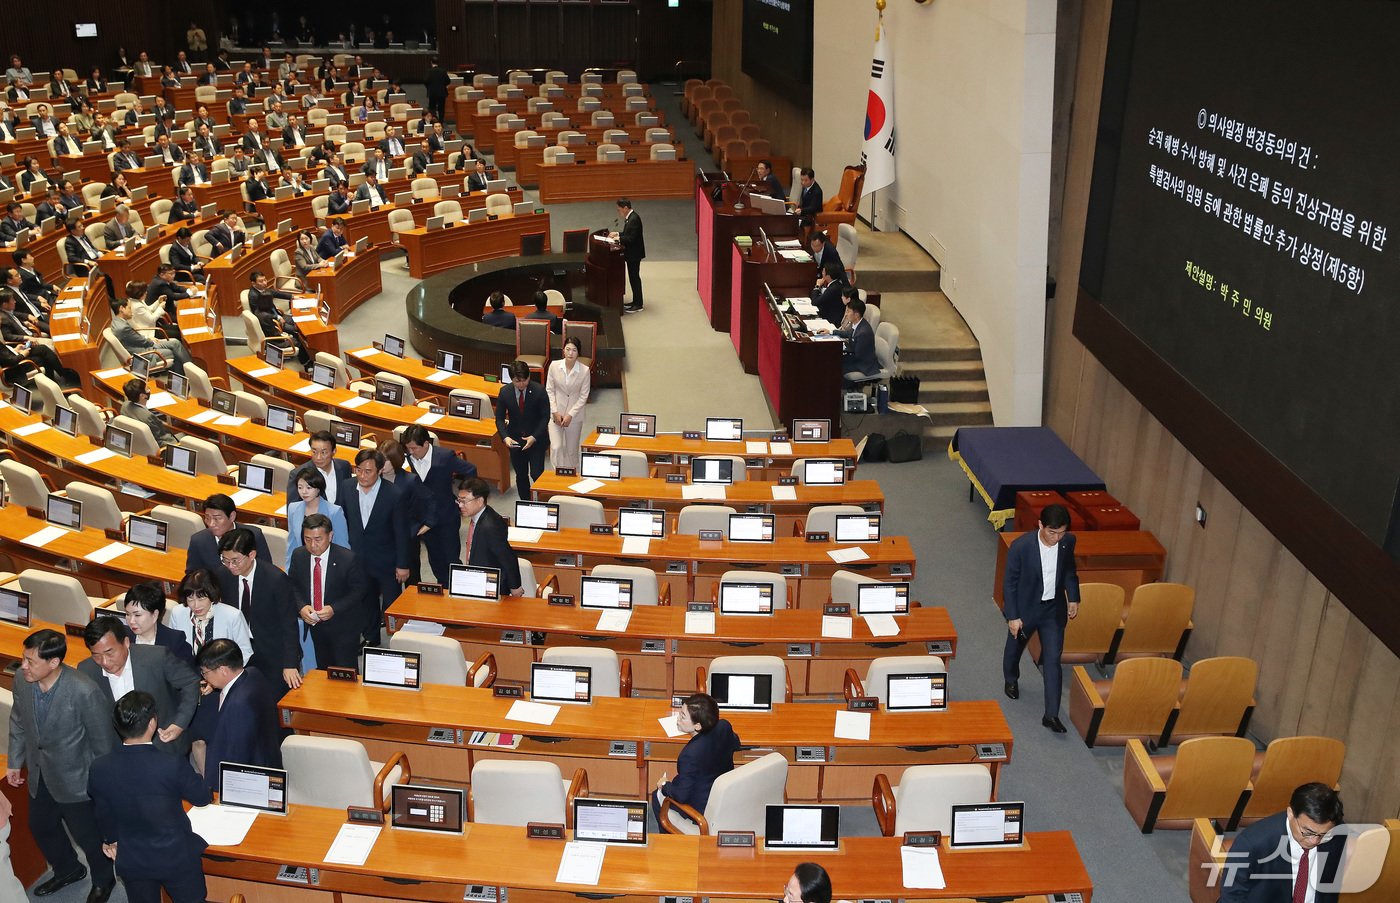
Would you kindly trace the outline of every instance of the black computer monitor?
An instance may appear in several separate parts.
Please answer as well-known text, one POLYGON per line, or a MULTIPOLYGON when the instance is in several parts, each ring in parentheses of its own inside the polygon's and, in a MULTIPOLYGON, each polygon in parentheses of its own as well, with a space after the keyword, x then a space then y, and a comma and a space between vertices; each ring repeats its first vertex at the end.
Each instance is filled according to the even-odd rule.
POLYGON ((403 338, 390 334, 385 334, 383 342, 383 350, 392 355, 402 358, 405 352, 405 343, 403 338))
POLYGON ((839 806, 810 804, 778 805, 769 804, 765 810, 765 828, 764 849, 803 851, 809 850, 834 851, 839 850, 839 806))
POLYGON ((943 672, 931 672, 887 674, 886 707, 889 712, 910 711, 944 711, 947 707, 947 674, 943 672))
POLYGON ((622 435, 642 437, 654 437, 656 433, 656 426, 657 416, 653 414, 623 413, 619 417, 618 433, 622 435))
POLYGON ((117 427, 109 423, 105 428, 103 442, 104 448, 126 457, 131 457, 134 442, 133 433, 129 430, 117 427))
POLYGON ((449 398, 448 412, 451 416, 469 419, 480 419, 482 414, 482 398, 471 395, 451 394, 449 398))
POLYGON ((514 526, 527 529, 538 529, 548 531, 557 531, 559 527, 559 505, 555 503, 517 501, 515 507, 514 526))
POLYGON ((579 796, 573 802, 574 840, 580 842, 594 842, 635 846, 647 846, 647 802, 643 800, 618 800, 579 796))
POLYGON ((231 416, 235 414, 237 400, 235 394, 229 390, 214 389, 212 394, 211 403, 211 407, 221 414, 231 416))
POLYGON ((224 761, 219 764, 219 801, 222 806, 249 809, 261 813, 281 816, 287 813, 288 774, 286 770, 224 761))
POLYGON ((334 420, 331 424, 331 431, 337 445, 352 448, 358 448, 360 444, 362 427, 357 424, 334 420))
POLYGON ((296 418, 295 413, 292 409, 276 405, 269 404, 266 425, 270 428, 287 433, 296 433, 296 418))
POLYGON ((830 419, 794 419, 791 440, 798 443, 816 443, 829 441, 830 433, 830 419))
POLYGON ((420 689, 420 654, 388 648, 368 647, 363 650, 361 667, 362 679, 365 685, 403 689, 420 689))
POLYGON ((30 597, 29 593, 8 587, 0 587, 0 621, 11 623, 24 627, 30 626, 30 597))
POLYGON ((809 485, 840 485, 845 483, 846 473, 846 462, 842 459, 832 459, 810 458, 803 461, 803 483, 809 485))
POLYGON ((775 533, 775 514, 740 514, 736 513, 729 516, 728 540, 732 542, 773 542, 775 533))
POLYGON ((586 452, 581 454, 580 461, 579 476, 600 479, 616 480, 621 478, 621 455, 591 453, 586 452))
POLYGON ((1024 801, 953 805, 950 838, 950 848, 980 848, 1022 845, 1024 838, 1024 801))
POLYGON ((728 458, 702 457, 697 456, 691 459, 691 483, 728 484, 733 483, 733 460, 728 458))
POLYGON ((435 366, 437 370, 458 374, 462 373, 463 357, 462 353, 443 350, 438 350, 436 353, 435 366))
POLYGON ((724 709, 759 711, 771 710, 772 704, 773 682, 771 674, 753 673, 711 673, 710 678, 710 694, 715 700, 718 707, 724 709))
POLYGON ((449 834, 462 834, 464 825, 465 795, 462 789, 397 784, 391 786, 390 824, 393 828, 449 834))
POLYGON ((237 485, 241 489, 249 489, 262 493, 273 493, 273 480, 274 472, 271 467, 247 462, 239 462, 238 467, 237 485))
POLYGON ((580 607, 595 609, 630 609, 633 605, 633 581, 629 578, 618 578, 594 576, 581 577, 580 607))
POLYGON ((140 515, 133 514, 128 517, 126 526, 127 542, 131 545, 149 549, 163 553, 167 551, 169 526, 166 521, 140 515))
POLYGON ((376 378, 374 384, 374 397, 377 401, 396 406, 403 406, 405 397, 404 385, 390 381, 380 378, 376 378))
POLYGON ((743 420, 739 418, 718 418, 712 417, 706 419, 705 439, 719 441, 740 441, 743 437, 743 420))
POLYGON ((313 362, 310 377, 312 382, 323 386, 327 388, 334 388, 336 377, 336 370, 333 366, 320 362, 313 362))
POLYGON ((453 596, 492 601, 500 599, 500 569, 493 568, 454 564, 450 566, 450 571, 448 593, 453 596))
POLYGON ((835 530, 834 541, 840 543, 864 543, 879 542, 881 533, 881 514, 843 515, 837 514, 835 518, 835 530))
POLYGON ((618 533, 624 537, 664 538, 666 530, 666 512, 660 509, 638 508, 621 508, 619 512, 618 533))
POLYGON ((535 662, 531 664, 530 694, 533 701, 553 703, 584 704, 591 702, 591 667, 535 662))
POLYGON ((856 611, 858 615, 883 614, 906 614, 909 609, 910 584, 906 582, 861 583, 857 587, 857 600, 856 611))

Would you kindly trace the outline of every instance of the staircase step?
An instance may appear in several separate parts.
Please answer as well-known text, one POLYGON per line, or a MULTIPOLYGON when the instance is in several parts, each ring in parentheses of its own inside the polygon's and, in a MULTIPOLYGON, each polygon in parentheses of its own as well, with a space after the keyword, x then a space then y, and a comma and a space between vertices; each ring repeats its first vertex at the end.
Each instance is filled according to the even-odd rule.
POLYGON ((952 347, 944 346, 923 347, 901 344, 900 355, 902 363, 964 362, 971 361, 981 362, 980 348, 976 345, 956 346, 952 347))
POLYGON ((927 406, 934 404, 965 402, 989 402, 988 389, 985 380, 923 380, 920 385, 919 402, 927 406))
POLYGON ((900 372, 919 376, 922 381, 954 381, 983 380, 985 376, 981 360, 935 361, 909 361, 901 348, 900 363, 900 372))
POLYGON ((990 404, 986 402, 954 402, 948 403, 923 404, 930 416, 933 425, 958 427, 965 426, 992 425, 992 414, 990 404))

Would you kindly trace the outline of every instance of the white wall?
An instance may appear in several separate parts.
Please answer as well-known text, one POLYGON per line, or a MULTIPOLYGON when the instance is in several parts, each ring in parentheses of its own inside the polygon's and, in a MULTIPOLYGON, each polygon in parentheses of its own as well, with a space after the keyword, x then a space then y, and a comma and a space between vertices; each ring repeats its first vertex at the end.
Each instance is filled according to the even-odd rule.
MULTIPOLYGON (((899 0, 888 4, 884 20, 893 41, 897 145, 896 183, 878 194, 877 227, 903 229, 943 266, 942 287, 980 341, 996 425, 1038 425, 1041 421, 1056 9, 1055 0, 939 0, 926 6, 899 0)), ((826 190, 835 190, 843 166, 859 161, 876 12, 871 0, 815 0, 813 107, 813 165, 826 190)), ((862 216, 870 219, 871 203, 862 204, 862 216)))

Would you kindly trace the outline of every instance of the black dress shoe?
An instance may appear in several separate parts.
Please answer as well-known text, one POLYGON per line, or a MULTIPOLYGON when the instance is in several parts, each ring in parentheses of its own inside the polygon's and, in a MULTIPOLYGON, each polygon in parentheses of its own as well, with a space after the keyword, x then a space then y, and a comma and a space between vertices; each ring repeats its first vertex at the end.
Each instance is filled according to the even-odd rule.
POLYGON ((643 310, 643 306, 634 303, 630 303, 623 306, 624 311, 631 312, 635 312, 643 310))
POLYGON ((1018 681, 1009 681, 1005 683, 1004 690, 1006 696, 1011 699, 1015 700, 1019 698, 1018 681))
POLYGON ((1046 716, 1042 718, 1042 725, 1047 728, 1056 733, 1066 733, 1067 729, 1063 724, 1058 717, 1046 716))
POLYGON ((88 873, 84 866, 79 865, 76 869, 63 876, 56 875, 34 889, 34 895, 41 897, 50 895, 61 889, 86 878, 88 873))
POLYGON ((94 886, 90 891, 86 903, 107 903, 108 900, 114 888, 115 882, 104 887, 100 887, 94 886))

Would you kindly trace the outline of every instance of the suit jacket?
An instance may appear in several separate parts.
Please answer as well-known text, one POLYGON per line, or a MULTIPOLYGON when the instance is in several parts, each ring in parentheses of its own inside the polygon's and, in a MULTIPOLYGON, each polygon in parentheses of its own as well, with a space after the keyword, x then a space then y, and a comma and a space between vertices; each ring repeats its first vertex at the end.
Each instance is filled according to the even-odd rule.
POLYGON ((136 234, 135 229, 129 223, 123 224, 114 219, 107 222, 103 231, 103 237, 108 249, 114 249, 122 242, 136 234))
POLYGON ((209 182, 210 174, 206 166, 190 162, 181 167, 179 175, 179 184, 183 186, 209 182))
POLYGON ((527 436, 534 436, 537 445, 548 447, 548 425, 550 418, 549 402, 544 388, 532 379, 527 385, 523 410, 518 401, 517 392, 514 385, 508 384, 499 391, 496 406, 496 420, 499 434, 504 438, 511 438, 523 442, 527 436))
POLYGON ((282 128, 282 135, 285 146, 290 147, 297 146, 298 138, 303 146, 306 142, 305 130, 301 128, 294 128, 289 124, 282 128))
POLYGON ((842 292, 845 287, 843 283, 834 280, 813 299, 821 317, 833 324, 840 324, 844 316, 845 310, 842 292))
POLYGON ((133 354, 154 351, 156 347, 153 341, 134 327, 131 322, 114 316, 111 321, 111 327, 115 336, 127 351, 133 354))
POLYGON ((125 879, 181 879, 202 874, 201 855, 208 844, 193 831, 183 809, 182 800, 201 807, 210 803, 210 789, 186 760, 158 754, 153 744, 122 745, 94 762, 89 773, 89 794, 95 805, 97 822, 104 843, 118 843, 117 873, 125 879))
POLYGON ((817 272, 819 273, 824 271, 828 262, 833 260, 840 264, 842 269, 846 269, 834 245, 827 243, 821 252, 812 254, 817 265, 817 272))
POLYGON ((211 698, 210 702, 218 706, 217 720, 212 738, 207 741, 205 777, 206 786, 217 790, 221 761, 280 768, 282 763, 280 748, 282 736, 278 723, 276 706, 280 684, 273 684, 258 669, 245 667, 239 677, 221 691, 222 704, 211 698))
POLYGON ((32 337, 39 334, 30 329, 19 320, 18 311, 14 313, 0 311, 0 338, 6 344, 20 344, 32 337))
MULTIPOLYGON (((336 490, 335 504, 343 508, 340 488, 342 482, 353 477, 351 464, 340 458, 332 458, 332 472, 336 490)), ((286 489, 286 495, 288 506, 301 500, 295 486, 303 472, 309 472, 314 469, 314 465, 308 460, 294 470, 289 478, 286 489)), ((341 534, 337 533, 337 538, 346 539, 341 534)))
POLYGON ((173 312, 179 299, 187 298, 191 295, 185 288, 173 282, 168 282, 156 277, 149 283, 145 300, 148 305, 163 299, 169 299, 168 309, 173 312))
MULTIPOLYGON (((499 569, 502 584, 500 590, 502 594, 512 592, 522 584, 517 556, 508 541, 508 526, 503 516, 488 505, 479 516, 473 531, 469 559, 465 564, 499 569)), ((464 519, 461 534, 465 539, 466 523, 464 519)))
POLYGON ((195 665, 194 653, 188 640, 182 632, 166 625, 157 623, 156 645, 165 648, 167 652, 193 669, 195 665))
POLYGON ((619 238, 625 259, 629 261, 639 261, 645 258, 646 254, 643 227, 642 221, 634 209, 627 217, 619 232, 619 238))
MULTIPOLYGON (((220 584, 221 600, 237 609, 239 601, 237 593, 238 579, 222 564, 218 550, 218 542, 210 531, 206 529, 197 532, 191 536, 187 551, 186 574, 203 568, 220 584)), ((259 561, 272 561, 264 534, 259 527, 240 523, 236 525, 249 530, 254 536, 256 556, 259 561)))
POLYGON ((244 134, 241 142, 245 152, 251 154, 256 153, 262 149, 266 144, 266 138, 260 131, 256 133, 250 131, 244 134))
POLYGON ((675 778, 662 786, 661 791, 663 795, 703 813, 714 782, 717 778, 733 769, 733 756, 740 746, 740 740, 727 720, 721 719, 710 730, 693 736, 682 749, 678 757, 675 778))
POLYGON ((179 270, 191 271, 202 263, 198 259, 192 247, 188 248, 178 242, 170 244, 170 251, 169 262, 179 270))
MULTIPOLYGON (((371 616, 378 620, 379 610, 377 592, 372 594, 372 585, 356 556, 349 548, 332 543, 328 548, 323 590, 323 602, 334 607, 333 618, 311 628, 313 633, 323 632, 323 639, 340 650, 341 666, 352 666, 359 638, 371 616)), ((293 550, 288 574, 296 597, 297 611, 312 603, 311 587, 311 556, 304 546, 293 550)))
POLYGON ((124 401, 121 408, 121 415, 129 417, 147 425, 155 441, 161 445, 178 445, 179 441, 163 419, 157 414, 146 407, 130 401, 124 401))
POLYGON ((373 507, 367 523, 362 518, 359 500, 360 490, 354 478, 348 478, 340 482, 337 503, 344 513, 349 545, 369 575, 391 573, 395 568, 409 568, 411 558, 405 506, 401 504, 403 500, 403 491, 398 484, 381 478, 373 507))
POLYGON ((395 137, 391 144, 391 139, 385 138, 379 142, 378 146, 384 153, 387 161, 394 157, 401 156, 404 154, 404 143, 402 138, 395 137))
POLYGON ((372 186, 367 182, 360 185, 357 189, 354 196, 354 201, 369 200, 372 206, 377 204, 381 205, 389 203, 389 198, 382 185, 372 186))
POLYGON ((492 310, 483 315, 482 320, 484 324, 503 328, 516 329, 516 318, 511 312, 503 310, 499 311, 492 310))
POLYGON ((222 145, 212 134, 206 137, 195 136, 191 149, 198 150, 204 154, 207 159, 211 159, 222 154, 223 150, 222 145))
POLYGON ((27 787, 31 798, 36 796, 41 779, 58 803, 73 803, 87 800, 89 769, 94 761, 112 749, 111 707, 101 690, 88 678, 65 663, 51 691, 52 695, 43 727, 37 725, 34 709, 34 685, 23 681, 15 687, 10 722, 7 768, 28 770, 27 787))
POLYGON ((377 175, 382 183, 388 179, 387 173, 393 169, 393 161, 386 157, 383 161, 384 171, 384 175, 380 175, 378 171, 378 161, 371 158, 361 167, 361 172, 366 175, 373 174, 377 175))
MULTIPOLYGON (((1228 865, 1221 873, 1220 903, 1292 903, 1292 863, 1287 857, 1287 813, 1279 812, 1249 826, 1238 834, 1230 848, 1228 865), (1281 843, 1285 850, 1280 854, 1281 843)), ((1341 862, 1345 837, 1333 837, 1309 853, 1310 872, 1315 875, 1320 864, 1323 870, 1319 875, 1319 881, 1334 881, 1341 862)), ((1315 892, 1315 903, 1335 903, 1340 895, 1320 888, 1315 892)))
POLYGON ((35 225, 26 219, 17 220, 9 216, 4 216, 0 221, 0 242, 8 244, 13 243, 19 232, 25 229, 32 229, 35 225))
MULTIPOLYGON (((168 224, 195 219, 199 212, 198 202, 193 200, 187 204, 177 198, 172 204, 168 214, 168 224)), ((182 268, 176 263, 177 269, 182 268)))
POLYGON ((82 151, 81 145, 81 141, 73 135, 64 136, 60 134, 56 136, 53 142, 54 149, 59 156, 66 155, 81 155, 82 151))
POLYGON ((215 256, 225 253, 235 245, 241 243, 246 240, 246 235, 243 231, 234 232, 224 223, 220 222, 206 232, 206 240, 211 244, 215 256))
POLYGON ((328 165, 321 170, 321 177, 329 181, 332 189, 344 182, 348 181, 348 174, 344 167, 337 167, 328 165))
POLYGON ((483 191, 487 189, 487 184, 490 179, 489 174, 483 173, 472 172, 468 177, 467 187, 469 191, 483 191))
POLYGON ((433 162, 430 154, 424 152, 420 149, 413 154, 411 160, 411 169, 413 174, 420 175, 426 171, 429 165, 433 162))
MULTIPOLYGON (((172 164, 183 163, 185 157, 184 153, 178 145, 172 143, 168 146, 170 153, 170 159, 172 164)), ((158 146, 151 148, 153 155, 158 153, 164 158, 164 151, 158 146)))
POLYGON ((90 263, 100 257, 101 250, 82 239, 70 235, 64 239, 65 250, 70 263, 77 264, 90 263))
POLYGON ((338 192, 332 192, 329 197, 328 204, 328 214, 335 215, 349 213, 353 202, 350 196, 341 197, 338 192))
POLYGON ((539 320, 548 321, 551 333, 558 335, 562 333, 562 319, 556 314, 547 310, 541 311, 536 309, 518 319, 533 320, 539 320))
POLYGON ((113 162, 114 170, 118 172, 142 167, 143 161, 130 151, 118 152, 113 158, 113 162))
POLYGON ((321 236, 316 247, 316 251, 323 261, 334 258, 339 251, 347 245, 348 241, 343 235, 337 236, 331 229, 327 229, 321 236))
MULTIPOLYGON (((160 646, 131 644, 127 667, 131 668, 134 688, 151 694, 156 702, 158 728, 163 728, 174 724, 182 728, 188 728, 199 700, 199 678, 193 669, 160 646)), ((102 690, 109 711, 116 702, 110 683, 95 660, 90 658, 79 663, 77 669, 102 690)), ((153 741, 157 749, 182 756, 188 753, 191 738, 183 732, 174 744, 167 744, 157 735, 153 741)), ((120 742, 109 720, 109 728, 114 745, 120 742)))
POLYGON ((269 199, 274 196, 274 191, 270 184, 264 179, 250 179, 246 184, 247 194, 249 201, 255 203, 260 200, 269 199))
POLYGON ((874 332, 869 322, 862 318, 855 326, 837 330, 835 333, 850 340, 844 351, 842 364, 844 372, 859 372, 868 376, 878 373, 880 368, 875 352, 874 332))
POLYGON ((765 186, 764 190, 767 195, 773 198, 781 199, 786 198, 787 194, 784 190, 779 179, 775 173, 770 172, 763 182, 765 186))
POLYGON ((477 472, 475 466, 452 452, 434 444, 428 452, 431 463, 426 480, 420 480, 411 463, 405 465, 406 476, 400 489, 406 502, 405 513, 410 537, 415 535, 421 526, 433 528, 448 527, 454 530, 461 521, 453 490, 454 476, 475 477, 477 472))
MULTIPOLYGON (((251 590, 252 611, 244 614, 251 633, 254 652, 253 665, 271 680, 280 697, 282 686, 280 672, 285 669, 299 667, 302 655, 297 626, 300 622, 296 615, 296 596, 290 580, 273 560, 259 558, 254 572, 251 590)), ((235 594, 229 602, 237 607, 240 597, 241 578, 234 577, 235 594)))
MULTIPOLYGON (((1035 618, 1042 605, 1043 587, 1038 534, 1038 529, 1018 537, 1008 550, 1003 588, 1004 604, 1003 616, 1008 620, 1035 618)), ((1068 532, 1057 545, 1057 561, 1054 599, 1045 604, 1052 606, 1054 616, 1063 624, 1067 618, 1067 602, 1079 602, 1080 593, 1074 556, 1076 537, 1068 532)))
POLYGON ((35 220, 36 224, 41 224, 46 220, 50 218, 56 218, 60 220, 65 220, 67 216, 67 209, 60 201, 57 205, 52 205, 46 201, 36 207, 35 220))

